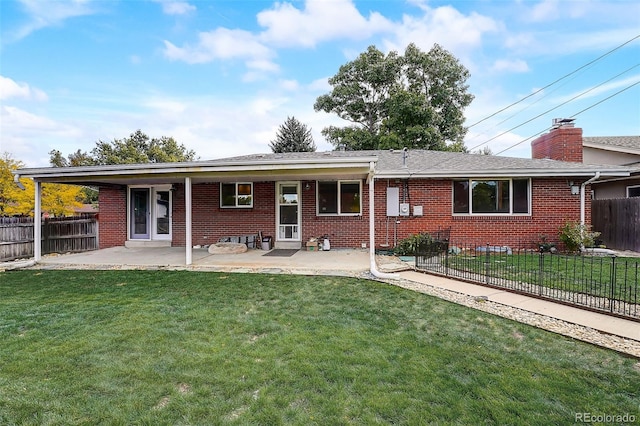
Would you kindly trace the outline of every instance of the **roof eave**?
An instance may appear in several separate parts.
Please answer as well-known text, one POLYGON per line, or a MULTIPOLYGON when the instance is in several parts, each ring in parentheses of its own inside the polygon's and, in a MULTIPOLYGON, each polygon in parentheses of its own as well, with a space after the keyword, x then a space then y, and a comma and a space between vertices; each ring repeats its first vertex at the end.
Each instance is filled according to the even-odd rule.
POLYGON ((161 163, 72 167, 26 168, 13 171, 15 175, 37 179, 43 178, 97 176, 105 176, 152 175, 174 175, 178 174, 187 176, 193 173, 253 172, 287 170, 307 170, 320 168, 325 169, 329 168, 342 169, 369 169, 370 163, 376 161, 377 157, 370 156, 364 157, 330 157, 325 158, 303 159, 278 159, 256 160, 241 162, 234 161, 189 163, 161 163))
POLYGON ((603 169, 595 170, 559 170, 537 169, 507 169, 503 170, 467 170, 457 171, 449 170, 424 172, 396 171, 391 171, 376 173, 376 179, 393 178, 464 178, 487 177, 505 178, 520 177, 588 177, 593 176, 596 172, 600 172, 601 176, 616 177, 626 177, 630 176, 630 171, 626 170, 616 169, 607 170, 603 169))
POLYGON ((620 153, 631 154, 636 155, 640 155, 640 149, 636 149, 632 148, 615 145, 610 145, 583 141, 583 147, 585 147, 620 153))

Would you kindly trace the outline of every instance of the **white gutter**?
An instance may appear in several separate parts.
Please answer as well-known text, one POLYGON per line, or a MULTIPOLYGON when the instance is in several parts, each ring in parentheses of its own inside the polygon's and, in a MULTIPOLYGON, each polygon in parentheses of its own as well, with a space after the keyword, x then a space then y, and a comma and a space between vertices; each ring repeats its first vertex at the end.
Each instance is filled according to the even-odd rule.
POLYGON ((368 177, 369 193, 369 247, 370 267, 370 271, 373 276, 383 279, 401 279, 397 274, 380 272, 377 268, 375 257, 375 211, 374 192, 375 187, 374 166, 373 160, 370 164, 370 169, 368 177))
POLYGON ((580 189, 580 223, 583 228, 585 224, 585 189, 587 185, 599 179, 600 175, 600 172, 596 172, 594 176, 588 180, 582 183, 580 189))

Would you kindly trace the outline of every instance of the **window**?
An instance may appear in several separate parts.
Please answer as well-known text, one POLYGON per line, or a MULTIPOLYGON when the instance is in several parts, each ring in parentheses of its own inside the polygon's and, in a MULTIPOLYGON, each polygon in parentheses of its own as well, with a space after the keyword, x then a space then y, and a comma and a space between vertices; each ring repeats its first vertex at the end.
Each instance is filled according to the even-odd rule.
POLYGON ((530 214, 530 183, 529 179, 497 179, 493 180, 466 180, 453 182, 453 214, 500 214, 504 215, 513 214, 530 214))
POLYGON ((253 183, 221 183, 220 198, 220 206, 226 208, 249 208, 253 207, 253 183))
POLYGON ((640 186, 628 186, 627 189, 627 197, 640 197, 640 186))
POLYGON ((317 201, 318 215, 357 215, 361 214, 361 181, 323 181, 317 183, 317 201))

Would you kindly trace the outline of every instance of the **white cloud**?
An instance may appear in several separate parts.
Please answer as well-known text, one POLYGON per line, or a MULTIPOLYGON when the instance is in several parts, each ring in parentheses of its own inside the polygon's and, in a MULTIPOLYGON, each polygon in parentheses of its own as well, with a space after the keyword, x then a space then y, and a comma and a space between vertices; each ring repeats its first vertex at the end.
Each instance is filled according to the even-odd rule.
POLYGON ((279 81, 279 86, 283 89, 287 91, 295 91, 299 90, 300 86, 300 85, 297 80, 290 80, 284 79, 279 81))
POLYGON ((394 27, 390 21, 377 12, 372 12, 368 18, 362 16, 351 0, 336 0, 332 1, 320 0, 307 0, 304 5, 304 9, 298 9, 288 2, 276 3, 273 8, 257 14, 258 23, 267 29, 259 36, 267 43, 278 46, 295 46, 314 47, 317 43, 335 39, 365 39, 377 33, 389 31, 394 27))
POLYGON ((61 24, 67 19, 80 16, 90 15, 96 13, 96 3, 88 0, 62 0, 52 1, 30 0, 20 0, 20 1, 29 17, 28 21, 20 26, 9 38, 13 41, 19 40, 40 29, 61 24))
POLYGON ((221 27, 211 31, 198 33, 198 43, 194 46, 187 45, 183 47, 178 47, 172 43, 166 40, 164 41, 165 47, 164 53, 166 57, 172 60, 180 60, 192 64, 211 62, 215 60, 242 59, 248 59, 252 64, 259 60, 264 61, 273 56, 274 52, 269 48, 263 44, 251 33, 245 30, 231 29, 221 27))
POLYGON ((396 25, 394 36, 384 41, 387 50, 403 51, 408 44, 413 42, 422 49, 429 50, 436 42, 458 56, 465 56, 469 54, 475 49, 481 46, 483 36, 487 33, 499 31, 500 24, 493 19, 474 12, 468 15, 464 15, 451 6, 444 6, 433 9, 424 7, 424 15, 418 16, 403 15, 402 23, 396 25))
POLYGON ((513 72, 522 73, 527 72, 530 70, 526 61, 520 59, 512 60, 504 59, 500 59, 495 61, 492 67, 492 70, 500 72, 513 72))
POLYGON ((582 100, 588 99, 622 89, 640 81, 640 75, 635 75, 627 78, 607 83, 598 87, 586 88, 582 88, 581 90, 558 97, 551 100, 551 104, 560 104, 571 100, 574 98, 582 100))
MULTIPOLYGON (((560 18, 559 11, 559 7, 558 0, 543 0, 533 6, 530 12, 526 15, 531 21, 536 22, 547 22, 555 20, 560 18)), ((569 4, 568 7, 571 8, 573 4, 569 4)))
POLYGON ((9 78, 0 75, 0 100, 4 100, 14 98, 20 98, 28 100, 43 101, 49 100, 46 93, 41 90, 36 88, 31 88, 27 83, 19 83, 9 78))
POLYGON ((153 0, 159 3, 161 3, 163 12, 168 15, 182 15, 190 13, 195 11, 196 7, 184 1, 164 0, 153 0))
POLYGON ((29 112, 13 106, 0 106, 0 122, 2 122, 2 137, 0 150, 10 152, 13 157, 24 162, 29 167, 48 166, 48 152, 52 149, 60 149, 62 141, 77 139, 80 135, 79 129, 72 125, 61 123, 49 118, 29 112))

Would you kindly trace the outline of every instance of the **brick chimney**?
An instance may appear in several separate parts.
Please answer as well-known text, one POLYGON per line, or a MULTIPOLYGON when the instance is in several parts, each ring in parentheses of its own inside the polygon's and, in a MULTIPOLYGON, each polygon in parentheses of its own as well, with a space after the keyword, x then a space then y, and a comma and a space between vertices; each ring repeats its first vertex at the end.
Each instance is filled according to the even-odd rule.
POLYGON ((532 151, 532 158, 537 159, 551 159, 556 160, 583 163, 582 129, 574 127, 573 119, 553 119, 553 123, 551 131, 540 136, 531 143, 532 151))

